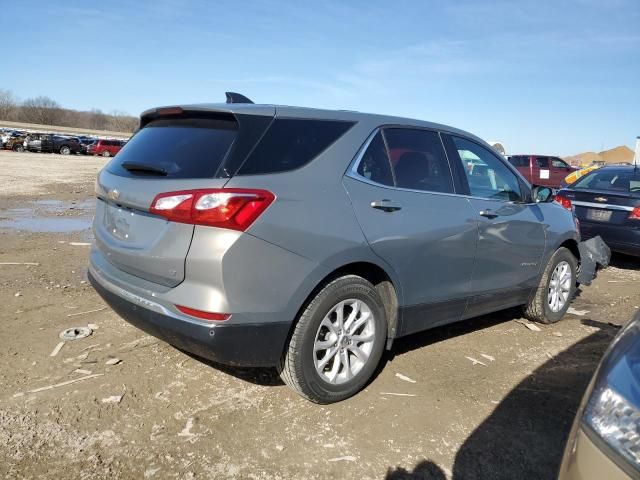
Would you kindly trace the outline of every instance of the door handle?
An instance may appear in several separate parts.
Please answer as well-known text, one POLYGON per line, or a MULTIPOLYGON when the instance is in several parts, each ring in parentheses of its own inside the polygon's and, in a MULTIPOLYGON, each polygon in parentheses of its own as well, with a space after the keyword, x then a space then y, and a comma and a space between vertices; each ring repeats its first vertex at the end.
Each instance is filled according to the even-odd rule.
POLYGON ((479 212, 479 215, 485 217, 489 219, 493 219, 499 216, 499 215, 494 212, 490 209, 486 209, 479 212))
POLYGON ((387 212, 393 212, 401 209, 402 206, 392 201, 387 199, 383 199, 383 200, 371 202, 370 207, 381 210, 387 212))

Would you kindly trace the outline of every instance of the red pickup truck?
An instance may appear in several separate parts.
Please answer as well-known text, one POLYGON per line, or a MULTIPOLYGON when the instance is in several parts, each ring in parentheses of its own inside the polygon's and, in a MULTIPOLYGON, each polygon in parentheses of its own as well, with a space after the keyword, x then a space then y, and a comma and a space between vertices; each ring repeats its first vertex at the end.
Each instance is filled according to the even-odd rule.
POLYGON ((539 185, 559 189, 565 177, 577 169, 571 166, 561 159, 557 157, 538 155, 512 155, 507 157, 509 162, 533 185, 539 185))

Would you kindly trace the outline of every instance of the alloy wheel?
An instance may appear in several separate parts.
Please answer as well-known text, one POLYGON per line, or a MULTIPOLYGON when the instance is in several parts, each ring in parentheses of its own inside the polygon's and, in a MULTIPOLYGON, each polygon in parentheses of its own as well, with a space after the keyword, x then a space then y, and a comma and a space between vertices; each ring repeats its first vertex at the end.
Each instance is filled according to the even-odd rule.
POLYGON ((313 349, 314 363, 317 373, 326 381, 333 384, 342 384, 354 378, 362 369, 368 361, 373 349, 376 332, 374 317, 370 308, 364 301, 357 299, 348 299, 340 302, 331 308, 321 322, 316 334, 313 349))
POLYGON ((573 276, 571 268, 568 262, 564 261, 560 261, 553 271, 549 284, 547 299, 549 307, 553 313, 558 312, 563 309, 569 299, 569 294, 571 290, 571 283, 573 280, 573 276))

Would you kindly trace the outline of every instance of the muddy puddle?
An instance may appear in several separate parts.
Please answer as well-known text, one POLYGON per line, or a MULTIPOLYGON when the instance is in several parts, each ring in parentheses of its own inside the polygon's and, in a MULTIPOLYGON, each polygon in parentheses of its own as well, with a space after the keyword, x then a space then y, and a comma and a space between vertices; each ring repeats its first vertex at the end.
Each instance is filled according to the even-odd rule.
POLYGON ((72 202, 50 199, 44 199, 31 202, 28 206, 8 209, 0 211, 0 229, 10 229, 37 233, 67 233, 90 230, 95 208, 95 199, 90 199, 80 202, 72 202))

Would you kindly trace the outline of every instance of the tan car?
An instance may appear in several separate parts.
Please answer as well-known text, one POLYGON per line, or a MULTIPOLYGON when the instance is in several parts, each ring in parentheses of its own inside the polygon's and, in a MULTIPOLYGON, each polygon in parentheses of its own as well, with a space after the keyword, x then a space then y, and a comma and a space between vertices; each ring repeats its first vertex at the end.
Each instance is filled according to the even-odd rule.
POLYGON ((25 151, 25 146, 24 144, 26 137, 25 135, 10 137, 6 143, 4 147, 6 149, 21 152, 25 151))
POLYGON ((569 437, 559 474, 559 480, 601 480, 640 479, 640 312, 630 323, 621 330, 607 350, 585 394, 569 437))

